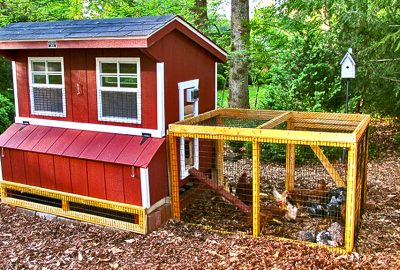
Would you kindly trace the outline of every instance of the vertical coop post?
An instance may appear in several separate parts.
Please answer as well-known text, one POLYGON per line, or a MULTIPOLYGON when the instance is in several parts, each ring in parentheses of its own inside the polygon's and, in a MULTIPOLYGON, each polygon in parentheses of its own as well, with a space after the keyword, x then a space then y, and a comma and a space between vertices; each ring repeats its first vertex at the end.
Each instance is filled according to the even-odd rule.
POLYGON ((176 137, 168 133, 169 149, 170 163, 171 187, 171 191, 172 213, 172 217, 177 220, 179 221, 180 219, 180 213, 179 190, 179 179, 178 170, 179 168, 177 156, 177 146, 176 137))
POLYGON ((346 206, 346 210, 345 233, 345 249, 347 253, 352 252, 354 247, 355 228, 355 224, 356 216, 355 218, 356 200, 355 202, 356 196, 356 192, 357 170, 357 148, 356 144, 352 144, 348 152, 348 162, 347 185, 346 206))
MULTIPOLYGON (((286 181, 285 183, 286 191, 292 191, 294 190, 295 170, 295 144, 289 144, 289 142, 286 146, 286 181)), ((289 119, 287 128, 289 130, 293 129, 293 124, 292 120, 289 119)))
POLYGON ((253 175, 253 179, 252 183, 253 195, 253 236, 257 237, 260 233, 260 143, 257 141, 253 141, 252 144, 252 155, 253 175))
POLYGON ((367 198, 367 180, 368 160, 368 142, 369 132, 368 127, 367 129, 364 136, 364 143, 363 148, 364 146, 363 157, 363 172, 362 170, 363 175, 362 190, 363 190, 362 195, 362 209, 365 209, 365 206, 367 198))
MULTIPOLYGON (((217 174, 217 181, 218 185, 223 186, 224 184, 224 140, 219 138, 219 139, 216 140, 216 154, 217 174)), ((219 117, 217 117, 217 126, 223 126, 224 123, 223 118, 219 117)))

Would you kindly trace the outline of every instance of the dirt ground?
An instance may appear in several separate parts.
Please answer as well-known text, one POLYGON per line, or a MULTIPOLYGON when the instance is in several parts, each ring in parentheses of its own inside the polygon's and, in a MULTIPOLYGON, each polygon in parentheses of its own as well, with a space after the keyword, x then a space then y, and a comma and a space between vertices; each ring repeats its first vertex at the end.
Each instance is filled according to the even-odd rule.
POLYGON ((393 138, 396 131, 400 131, 400 123, 379 121, 374 123, 370 143, 370 147, 375 154, 369 161, 368 170, 368 208, 363 216, 362 224, 354 253, 347 255, 339 255, 329 251, 266 238, 255 238, 237 235, 226 235, 204 230, 190 225, 181 224, 171 221, 157 231, 145 236, 83 223, 69 224, 48 221, 16 212, 14 208, 0 204, 0 269, 400 269, 400 145, 396 144, 393 138))

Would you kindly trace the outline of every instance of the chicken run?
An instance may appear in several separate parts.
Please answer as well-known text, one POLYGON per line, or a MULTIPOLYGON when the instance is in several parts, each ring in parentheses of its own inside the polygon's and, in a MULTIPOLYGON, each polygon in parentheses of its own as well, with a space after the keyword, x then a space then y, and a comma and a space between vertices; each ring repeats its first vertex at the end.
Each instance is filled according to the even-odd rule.
POLYGON ((266 235, 289 239, 315 246, 322 246, 340 253, 352 252, 365 200, 368 129, 370 117, 366 115, 249 110, 235 109, 219 109, 186 119, 169 126, 169 140, 172 205, 173 217, 178 220, 222 232, 251 234, 255 236, 266 235))

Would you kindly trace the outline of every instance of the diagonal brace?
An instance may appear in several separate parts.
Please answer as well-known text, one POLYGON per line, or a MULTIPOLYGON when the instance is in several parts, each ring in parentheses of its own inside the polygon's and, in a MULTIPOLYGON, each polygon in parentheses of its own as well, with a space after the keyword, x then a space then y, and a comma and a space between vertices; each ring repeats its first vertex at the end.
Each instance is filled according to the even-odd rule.
POLYGON ((345 183, 339 174, 333 166, 325 155, 320 147, 315 145, 310 145, 311 148, 317 156, 325 168, 336 184, 337 185, 340 187, 344 187, 345 185, 345 183))

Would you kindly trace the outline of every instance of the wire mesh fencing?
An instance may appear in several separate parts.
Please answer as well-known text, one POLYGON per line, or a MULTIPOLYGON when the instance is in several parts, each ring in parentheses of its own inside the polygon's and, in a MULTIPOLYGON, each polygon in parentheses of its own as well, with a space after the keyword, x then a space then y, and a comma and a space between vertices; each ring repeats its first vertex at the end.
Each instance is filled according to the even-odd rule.
MULTIPOLYGON (((215 115, 211 113, 187 120, 170 127, 169 141, 170 145, 173 210, 175 218, 187 223, 195 224, 219 231, 259 235, 277 236, 298 241, 304 241, 313 245, 323 245, 343 253, 353 250, 354 240, 361 215, 365 192, 366 172, 367 127, 363 129, 364 133, 357 135, 358 139, 354 144, 334 137, 331 132, 340 129, 338 133, 354 135, 360 125, 365 125, 361 119, 342 126, 333 126, 333 121, 327 121, 326 127, 311 117, 302 122, 296 121, 284 112, 268 111, 245 118, 243 111, 239 117, 231 118, 227 115, 215 115), (272 136, 268 133, 260 134, 260 126, 280 132, 280 137, 271 132, 272 136), (301 130, 297 140, 289 131, 301 130), (329 139, 324 141, 324 134, 329 139)), ((344 119, 337 122, 348 121, 344 119)))

